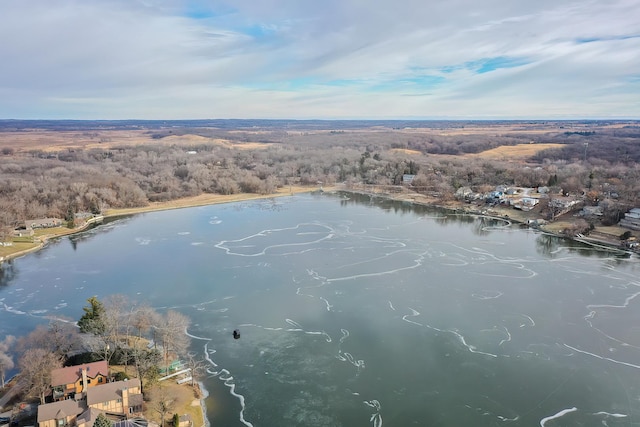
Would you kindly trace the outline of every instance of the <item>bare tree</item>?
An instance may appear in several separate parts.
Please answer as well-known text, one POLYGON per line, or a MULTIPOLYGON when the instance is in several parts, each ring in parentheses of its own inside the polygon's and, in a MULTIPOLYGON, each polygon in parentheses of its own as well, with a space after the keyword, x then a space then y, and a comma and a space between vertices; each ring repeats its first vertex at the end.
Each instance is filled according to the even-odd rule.
POLYGON ((40 348, 28 349, 19 360, 19 364, 21 371, 21 377, 24 382, 27 396, 32 397, 39 397, 41 405, 45 403, 45 397, 50 388, 51 378, 51 370, 61 367, 62 365, 60 358, 53 352, 40 348))
POLYGON ((159 316, 157 312, 147 305, 144 304, 136 307, 133 307, 130 316, 130 326, 134 328, 137 332, 137 337, 139 341, 145 333, 149 331, 154 323, 157 323, 158 316, 159 316))
POLYGON ((25 352, 26 350, 40 348, 54 353, 62 360, 66 358, 70 352, 80 349, 80 336, 77 327, 70 321, 61 318, 51 320, 48 326, 39 325, 28 335, 19 339, 17 345, 18 352, 25 352))
POLYGON ((167 366, 170 352, 177 355, 186 353, 190 340, 186 334, 186 330, 190 322, 188 318, 182 314, 170 309, 161 319, 160 325, 156 325, 162 345, 165 366, 167 366))
POLYGON ((104 320, 106 340, 116 347, 122 345, 121 338, 121 333, 125 330, 128 323, 128 316, 129 312, 126 308, 129 300, 124 295, 116 294, 106 298, 104 306, 103 321, 104 320))
POLYGON ((157 349, 151 349, 136 347, 133 351, 133 358, 137 372, 138 378, 140 378, 143 387, 150 383, 154 383, 157 378, 158 366, 162 360, 162 356, 157 349))
POLYGON ((176 407, 177 395, 170 393, 170 390, 165 387, 160 383, 153 388, 150 393, 150 405, 152 409, 160 415, 160 426, 164 427, 166 415, 176 407))
POLYGON ((48 339, 49 347, 44 347, 53 351, 61 358, 65 358, 69 356, 69 354, 79 350, 81 346, 81 341, 79 331, 75 324, 71 321, 61 318, 50 321, 48 328, 48 339))
POLYGON ((195 389, 196 387, 196 383, 200 378, 202 374, 205 370, 206 366, 205 362, 202 360, 197 358, 196 354, 192 352, 188 352, 186 356, 187 356, 186 363, 186 367, 190 369, 191 377, 191 386, 195 389))
POLYGON ((0 341, 0 382, 1 388, 5 388, 5 379, 6 373, 14 367, 14 363, 12 358, 9 352, 10 348, 12 347, 16 340, 14 336, 8 334, 4 340, 0 341))

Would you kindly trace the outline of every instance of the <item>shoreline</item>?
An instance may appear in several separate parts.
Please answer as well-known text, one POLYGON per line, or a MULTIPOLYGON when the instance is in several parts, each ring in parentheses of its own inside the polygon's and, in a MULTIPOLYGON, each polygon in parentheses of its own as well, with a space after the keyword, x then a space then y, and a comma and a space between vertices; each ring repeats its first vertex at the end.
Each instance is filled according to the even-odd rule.
MULTIPOLYGON (((467 215, 480 215, 486 217, 507 220, 513 223, 526 224, 528 216, 517 210, 509 209, 507 214, 504 208, 499 211, 492 209, 478 210, 459 202, 442 203, 442 200, 417 193, 403 193, 393 194, 349 188, 335 185, 326 188, 311 186, 296 186, 282 187, 269 194, 243 193, 230 195, 206 194, 163 202, 152 202, 146 206, 130 208, 107 209, 99 219, 90 220, 81 226, 73 229, 68 229, 63 232, 51 234, 46 234, 37 238, 39 242, 36 246, 0 257, 0 266, 3 262, 12 260, 37 251, 45 247, 50 240, 82 232, 99 222, 105 219, 151 212, 247 201, 289 196, 296 194, 308 193, 318 190, 329 192, 343 191, 349 193, 373 196, 396 201, 406 202, 417 205, 433 207, 467 215)), ((610 239, 601 239, 585 236, 574 240, 593 246, 613 250, 624 253, 634 254, 635 252, 620 247, 613 234, 610 239)), ((559 232, 545 226, 535 228, 543 232, 560 238, 571 239, 559 232)), ((552 223, 561 225, 562 221, 557 221, 552 223)))
MULTIPOLYGON (((466 215, 473 215, 509 221, 513 223, 526 225, 528 220, 533 218, 521 211, 509 208, 499 208, 497 212, 495 208, 488 208, 483 210, 479 210, 469 205, 459 202, 442 203, 441 200, 416 193, 398 193, 397 195, 386 193, 381 193, 363 190, 342 188, 336 191, 372 196, 414 204, 442 209, 454 213, 466 215)), ((595 227, 594 231, 599 232, 608 238, 598 238, 586 236, 571 238, 554 229, 567 222, 562 220, 558 220, 538 227, 529 227, 543 233, 567 240, 572 240, 603 250, 613 251, 633 255, 639 255, 635 251, 620 247, 618 235, 603 232, 602 229, 608 227, 595 227), (555 227, 548 226, 555 223, 555 227)), ((627 229, 621 229, 619 233, 623 233, 627 229)))
MULTIPOLYGON (((277 189, 275 193, 266 194, 246 193, 240 193, 231 195, 209 194, 203 194, 196 196, 163 202, 152 202, 146 206, 130 208, 107 209, 99 219, 90 220, 78 227, 71 229, 67 229, 62 232, 51 234, 46 234, 36 238, 37 244, 33 247, 10 253, 3 257, 0 255, 0 266, 3 262, 12 260, 29 254, 38 251, 46 246, 50 240, 82 232, 93 226, 96 223, 105 219, 133 215, 150 212, 187 208, 220 204, 289 196, 296 194, 309 193, 323 188, 314 186, 290 186, 277 189)), ((331 186, 322 191, 336 191, 336 187, 331 186)))

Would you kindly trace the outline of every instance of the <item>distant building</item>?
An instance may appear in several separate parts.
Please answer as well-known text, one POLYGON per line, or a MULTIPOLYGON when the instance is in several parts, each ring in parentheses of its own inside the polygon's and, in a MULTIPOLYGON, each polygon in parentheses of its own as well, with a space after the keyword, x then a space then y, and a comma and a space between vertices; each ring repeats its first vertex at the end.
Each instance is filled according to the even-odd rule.
POLYGON ((514 202, 513 206, 515 209, 519 209, 524 211, 528 211, 532 209, 539 203, 539 199, 535 198, 528 197, 524 197, 519 200, 514 202))
POLYGON ((469 187, 461 187, 456 190, 455 195, 456 199, 463 200, 465 200, 474 193, 471 188, 469 187))
POLYGON ((589 218, 596 217, 602 217, 603 215, 603 208, 600 206, 584 206, 580 213, 581 216, 589 218))
POLYGON ((15 229, 13 233, 13 237, 32 237, 34 234, 34 230, 31 228, 17 228, 19 229, 15 229))
POLYGON ((62 219, 56 218, 42 218, 44 219, 26 220, 25 223, 25 228, 29 229, 44 228, 49 228, 62 226, 63 222, 62 219))
POLYGON ((415 177, 415 175, 411 174, 404 174, 402 178, 402 184, 405 185, 411 185, 415 177))
POLYGON ((634 208, 627 212, 622 220, 620 220, 619 225, 622 227, 634 230, 640 230, 640 208, 634 208))

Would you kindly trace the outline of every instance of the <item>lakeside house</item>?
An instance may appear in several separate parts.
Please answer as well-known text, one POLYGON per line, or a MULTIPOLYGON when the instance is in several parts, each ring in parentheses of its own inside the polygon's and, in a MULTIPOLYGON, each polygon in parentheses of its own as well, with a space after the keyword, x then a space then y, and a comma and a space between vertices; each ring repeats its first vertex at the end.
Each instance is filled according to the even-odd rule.
POLYGON ((138 379, 127 380, 103 384, 86 389, 86 397, 78 400, 74 399, 68 399, 38 406, 37 422, 39 427, 92 427, 95 420, 100 413, 104 413, 110 420, 122 420, 142 415, 143 397, 141 393, 141 385, 138 379))
POLYGON ((404 174, 402 177, 402 184, 405 185, 411 185, 414 179, 415 179, 415 175, 413 174, 404 174))
POLYGON ((523 211, 529 211, 533 209, 539 202, 539 199, 530 197, 523 197, 520 199, 512 202, 515 209, 519 209, 523 211))
POLYGON ((75 398, 75 395, 85 392, 91 387, 107 383, 108 373, 108 365, 106 361, 100 361, 85 364, 55 369, 51 371, 51 384, 53 391, 53 399, 57 401, 71 398, 75 398))
POLYGON ((25 229, 48 228, 57 227, 62 226, 64 220, 57 218, 41 218, 43 219, 25 220, 25 229))
POLYGON ((625 214, 623 219, 619 221, 619 226, 633 230, 640 230, 640 208, 632 208, 625 214))
POLYGON ((34 230, 31 228, 18 228, 13 231, 13 237, 16 238, 26 237, 30 237, 34 236, 34 230))

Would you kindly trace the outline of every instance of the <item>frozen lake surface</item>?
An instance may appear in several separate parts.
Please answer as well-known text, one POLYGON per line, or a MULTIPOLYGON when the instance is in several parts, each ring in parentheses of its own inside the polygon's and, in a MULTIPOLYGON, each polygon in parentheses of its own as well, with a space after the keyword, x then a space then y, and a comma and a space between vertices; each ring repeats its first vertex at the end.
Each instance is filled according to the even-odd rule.
POLYGON ((282 198, 151 213, 114 221, 87 232, 52 243, 43 250, 6 264, 0 287, 0 335, 25 333, 52 316, 80 317, 87 298, 121 293, 148 302, 160 311, 171 307, 190 317, 193 348, 209 362, 207 414, 214 425, 235 426, 571 426, 640 426, 640 277, 640 264, 636 257, 598 250, 491 219, 450 214, 432 209, 354 195, 338 194, 282 198), (241 329, 241 339, 233 340, 232 330, 241 329))

